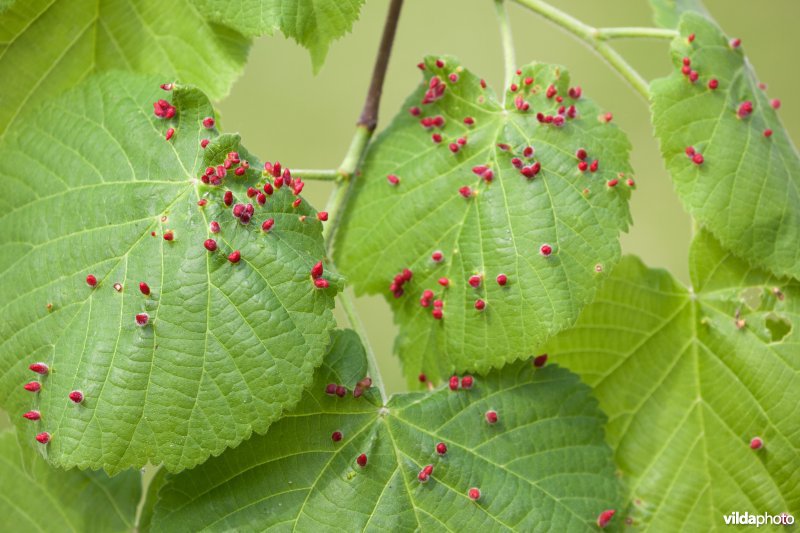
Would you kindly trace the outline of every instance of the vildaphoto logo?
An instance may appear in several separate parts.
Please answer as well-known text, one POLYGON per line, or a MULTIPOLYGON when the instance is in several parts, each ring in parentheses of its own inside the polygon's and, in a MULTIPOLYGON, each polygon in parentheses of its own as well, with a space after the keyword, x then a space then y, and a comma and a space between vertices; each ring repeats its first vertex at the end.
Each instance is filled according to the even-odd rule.
POLYGON ((794 524, 795 520, 792 514, 784 513, 776 515, 769 515, 768 513, 756 514, 734 512, 723 516, 726 525, 754 525, 758 527, 762 525, 789 525, 794 524))

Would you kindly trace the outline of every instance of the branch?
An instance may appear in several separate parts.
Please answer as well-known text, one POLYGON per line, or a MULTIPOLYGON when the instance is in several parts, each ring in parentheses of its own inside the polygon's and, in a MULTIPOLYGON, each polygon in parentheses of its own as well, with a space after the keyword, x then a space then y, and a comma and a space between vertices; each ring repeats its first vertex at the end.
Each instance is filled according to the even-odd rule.
MULTIPOLYGON (((374 66, 372 77, 365 102, 351 143, 336 173, 338 177, 333 191, 329 199, 326 209, 329 214, 329 220, 323 229, 326 251, 330 251, 341 214, 346 208, 349 190, 377 124, 381 96, 403 0, 392 0, 387 15, 380 44, 374 66)), ((386 402, 387 398, 375 356, 364 328, 359 318, 349 294, 344 290, 338 297, 352 327, 358 334, 365 348, 370 376, 380 393, 382 401, 386 402)))
POLYGON ((317 181, 333 181, 338 179, 340 175, 337 169, 292 169, 291 172, 293 177, 298 177, 308 181, 316 180, 317 181))
POLYGON ((596 30, 596 37, 602 40, 606 40, 626 38, 643 38, 666 39, 674 39, 678 34, 677 30, 668 29, 641 27, 620 27, 618 28, 601 28, 596 30))
POLYGON ((500 32, 504 57, 505 77, 504 98, 507 93, 507 89, 510 85, 515 72, 516 66, 515 52, 508 13, 505 4, 505 0, 495 0, 495 3, 498 25, 500 32))
MULTIPOLYGON (((514 0, 519 4, 531 10, 576 36, 599 55, 613 68, 648 102, 650 96, 648 83, 625 59, 606 43, 604 43, 601 30, 588 25, 576 18, 541 0, 514 0)), ((614 34, 620 35, 620 29, 609 29, 614 34)))
POLYGON ((377 124, 379 107, 385 75, 387 70, 403 0, 392 0, 385 23, 377 57, 374 65, 372 79, 360 118, 357 125, 365 127, 370 132, 374 131, 377 124))

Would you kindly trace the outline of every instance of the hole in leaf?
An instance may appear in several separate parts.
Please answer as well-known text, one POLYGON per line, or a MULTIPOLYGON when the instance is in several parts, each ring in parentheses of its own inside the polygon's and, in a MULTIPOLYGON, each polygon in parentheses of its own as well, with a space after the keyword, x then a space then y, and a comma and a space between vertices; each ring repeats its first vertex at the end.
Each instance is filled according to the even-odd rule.
POLYGON ((751 287, 741 291, 740 296, 739 294, 741 300, 749 309, 754 310, 758 309, 761 305, 763 292, 763 289, 759 287, 751 287))
POLYGON ((781 342, 790 332, 792 328, 792 324, 785 318, 781 316, 773 314, 769 314, 766 319, 766 325, 771 335, 771 342, 781 342))

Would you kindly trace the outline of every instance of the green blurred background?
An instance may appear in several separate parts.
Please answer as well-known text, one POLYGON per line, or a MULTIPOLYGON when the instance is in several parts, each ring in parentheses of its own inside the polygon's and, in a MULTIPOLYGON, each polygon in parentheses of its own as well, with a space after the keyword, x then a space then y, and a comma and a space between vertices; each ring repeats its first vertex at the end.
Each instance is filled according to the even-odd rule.
MULTIPOLYGON (((388 0, 369 0, 352 32, 332 47, 327 61, 318 76, 312 76, 309 55, 293 42, 280 37, 260 39, 254 44, 246 70, 220 106, 224 130, 241 132, 247 148, 266 160, 278 160, 293 168, 335 168, 346 150, 365 94, 388 0)), ((518 62, 542 61, 564 64, 569 70, 574 84, 581 85, 585 93, 614 114, 614 121, 627 133, 633 144, 632 160, 638 185, 632 199, 633 229, 622 238, 624 252, 642 256, 648 265, 667 268, 681 279, 688 282, 687 251, 692 225, 678 200, 662 164, 650 129, 648 105, 583 44, 533 13, 510 2, 509 8, 518 62)), ((383 96, 380 126, 387 124, 420 79, 415 64, 427 53, 446 53, 454 55, 498 89, 503 81, 502 55, 492 0, 406 0, 403 10, 383 96)), ((739 37, 760 78, 769 85, 769 95, 783 99, 782 120, 795 139, 800 127, 800 115, 793 91, 800 79, 794 58, 800 9, 799 0, 707 0, 705 4, 728 35, 739 37)), ((382 296, 358 298, 357 305, 377 355, 389 392, 405 389, 399 365, 391 350, 396 331, 389 308, 382 296)), ((561 0, 553 4, 595 26, 653 26, 649 4, 646 0, 561 0)), ((648 81, 669 72, 668 41, 655 40, 615 41, 615 46, 648 81)), ((313 181, 303 192, 318 209, 324 208, 331 186, 313 181)))

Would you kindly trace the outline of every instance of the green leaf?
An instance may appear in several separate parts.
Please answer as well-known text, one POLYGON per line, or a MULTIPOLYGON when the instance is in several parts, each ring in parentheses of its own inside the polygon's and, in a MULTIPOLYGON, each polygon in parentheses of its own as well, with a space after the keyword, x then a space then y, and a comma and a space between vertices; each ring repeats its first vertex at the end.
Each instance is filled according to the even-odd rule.
POLYGON ((701 0, 649 0, 653 11, 653 18, 655 23, 659 26, 666 28, 677 28, 679 24, 681 15, 687 12, 693 12, 707 17, 711 17, 701 0))
POLYGON ((426 59, 425 81, 406 102, 405 107, 369 150, 336 244, 337 264, 360 292, 383 293, 392 304, 401 334, 396 346, 410 381, 423 371, 433 380, 457 370, 482 372, 528 355, 550 335, 572 324, 582 306, 591 300, 597 285, 619 258, 618 234, 627 228, 630 168, 628 161, 629 142, 621 131, 601 118, 599 107, 583 97, 576 101, 568 95, 569 75, 560 67, 541 64, 525 66, 515 80, 531 107, 528 112, 516 111, 514 94, 507 94, 504 107, 478 78, 448 56, 444 69, 436 66, 437 57, 426 59), (555 114, 560 104, 544 94, 552 83, 564 99, 563 106, 576 105, 579 116, 561 127, 539 123, 535 113, 555 114), (440 76, 448 85, 441 99, 429 105, 420 104, 432 76, 440 76), (420 105, 423 117, 444 116, 445 128, 428 131, 406 109, 420 105), (419 303, 424 290, 430 289, 444 302, 443 321, 432 317, 433 303, 425 308, 419 303), (405 268, 413 270, 413 279, 403 287, 405 295, 395 299, 390 288, 393 277, 405 268), (520 157, 528 167, 539 161, 542 171, 533 179, 527 179, 511 163, 513 157, 520 157), (588 151, 587 163, 599 159, 598 172, 580 172, 575 154, 580 147, 588 151), (470 169, 481 164, 490 166, 494 176, 489 185, 470 169), (454 155, 447 147, 462 136, 468 142, 454 155), (484 277, 478 290, 467 284, 473 274, 484 277), (475 194, 466 200, 458 191, 463 186, 473 187, 475 194), (554 250, 549 258, 540 255, 540 247, 546 243, 554 250), (431 252, 442 250, 445 260, 435 263, 431 252), (536 148, 532 159, 522 156, 527 145, 536 148), (501 272, 509 278, 504 288, 495 279, 501 272), (442 144, 432 143, 432 131, 443 135, 442 144), (397 187, 386 181, 390 173, 400 178, 397 187), (474 307, 480 297, 487 305, 482 313, 474 307), (474 117, 474 126, 464 124, 464 117, 474 117), (446 290, 436 280, 450 279, 446 290), (459 77, 455 84, 447 78, 452 73, 459 77), (510 145, 508 152, 498 147, 498 143, 510 145), (619 178, 615 188, 606 183, 619 178), (522 80, 535 78, 530 86, 522 80))
POLYGON ((199 0, 198 4, 203 12, 212 19, 229 26, 237 31, 249 36, 273 35, 276 30, 280 30, 286 37, 291 37, 299 44, 310 51, 313 71, 318 72, 323 64, 331 43, 348 33, 357 19, 364 0, 199 0))
POLYGON ((13 430, 0 431, 0 515, 6 531, 35 531, 104 532, 131 531, 141 492, 140 477, 137 471, 129 471, 111 479, 101 473, 76 471, 65 472, 52 468, 25 444, 21 444, 13 430))
POLYGON ((15 2, 0 18, 0 71, 7 73, 0 78, 0 137, 12 123, 20 120, 40 102, 76 84, 93 73, 122 68, 146 74, 157 74, 163 77, 161 83, 174 80, 197 85, 215 99, 223 97, 244 66, 250 41, 230 28, 208 21, 191 0, 138 0, 134 2, 110 0, 27 0, 15 2))
POLYGON ((104 468, 111 473, 150 462, 174 471, 197 464, 267 427, 298 400, 324 355, 335 322, 331 310, 341 280, 326 273, 332 288, 315 289, 309 270, 324 254, 320 223, 307 203, 292 207, 295 196, 284 186, 256 209, 251 225, 241 226, 222 202, 224 187, 209 187, 198 180, 207 165, 221 165, 228 152, 236 151, 253 165, 241 178, 229 173, 225 184, 244 202, 246 188, 261 181, 257 162, 239 144, 238 135, 219 135, 201 124, 214 110, 199 90, 180 86, 169 94, 158 89, 158 80, 129 74, 99 76, 41 109, 0 143, 0 179, 6 188, 1 200, 0 300, 4 319, 0 325, 0 404, 16 417, 18 412, 39 408, 42 422, 25 424, 27 439, 40 430, 52 433, 52 442, 42 449, 54 465, 104 468), (42 392, 32 395, 21 387, 35 375, 26 368, 37 360, 49 364, 51 373, 41 378, 42 392), (169 98, 177 109, 176 119, 165 121, 154 116, 152 104, 158 98, 169 98), (150 314, 150 325, 138 328, 133 317, 142 311, 150 314), (71 390, 81 390, 86 398, 79 406, 67 399, 71 390), (234 265, 226 259, 231 250, 241 250, 241 261, 234 265), (204 241, 214 236, 220 249, 207 253, 204 241), (272 217, 276 222, 269 234, 261 231, 261 222, 272 217), (141 295, 138 282, 148 282, 152 295, 141 295), (94 290, 84 281, 90 273, 100 281, 94 290), (219 221, 221 233, 210 234, 209 221, 219 221), (168 126, 176 130, 171 142, 163 138, 168 126), (204 151, 200 146, 201 137, 214 139, 204 151), (173 242, 161 237, 172 229, 173 242))
POLYGON ((593 303, 586 308, 574 328, 556 337, 547 348, 556 361, 579 373, 593 388, 609 421, 606 429, 627 489, 628 511, 636 523, 655 531, 722 530, 722 516, 734 512, 773 515, 800 510, 800 382, 800 284, 752 268, 723 249, 708 232, 698 235, 691 249, 692 290, 682 286, 666 271, 646 268, 637 258, 627 257, 617 266, 593 303), (763 439, 764 449, 750 450, 749 441, 757 435, 763 439), (788 325, 792 330, 782 339, 788 325))
POLYGON ((170 476, 161 490, 152 523, 155 531, 191 530, 408 531, 456 531, 505 530, 530 531, 545 525, 555 531, 591 531, 598 513, 617 504, 617 488, 610 450, 602 439, 604 418, 587 388, 574 375, 556 366, 536 370, 527 361, 511 365, 477 380, 472 390, 440 390, 394 396, 383 409, 369 390, 362 398, 328 396, 324 393, 327 382, 353 386, 366 372, 363 348, 352 331, 341 331, 315 382, 294 411, 272 426, 266 436, 256 437, 193 470, 170 476), (420 483, 417 476, 428 463, 434 467, 428 483, 420 483), (500 419, 494 426, 484 422, 484 412, 494 408, 500 419), (481 488, 481 499, 472 503, 466 494, 471 487, 481 488), (366 468, 357 467, 356 457, 363 452, 368 456, 366 468), (446 442, 447 454, 439 457, 435 448, 438 442, 446 442), (330 435, 337 430, 344 434, 341 442, 333 442, 330 435))
POLYGON ((800 157, 765 93, 758 86, 757 78, 741 50, 730 47, 728 39, 714 23, 698 15, 687 13, 682 20, 679 37, 672 42, 672 54, 676 70, 669 77, 652 82, 653 122, 667 168, 672 175, 677 191, 689 213, 718 238, 723 246, 748 259, 752 264, 768 269, 776 275, 800 277, 800 170, 800 157), (680 72, 683 57, 688 57, 701 78, 694 85, 680 72), (751 101, 755 111, 749 116, 741 119, 736 111, 744 101, 751 101), (690 145, 705 158, 701 165, 694 164, 685 151, 690 145), (708 89, 707 84, 714 77, 720 84, 716 90, 708 89), (694 42, 689 44, 686 35, 696 34, 694 42), (763 134, 768 128, 774 132, 770 138, 763 134))

